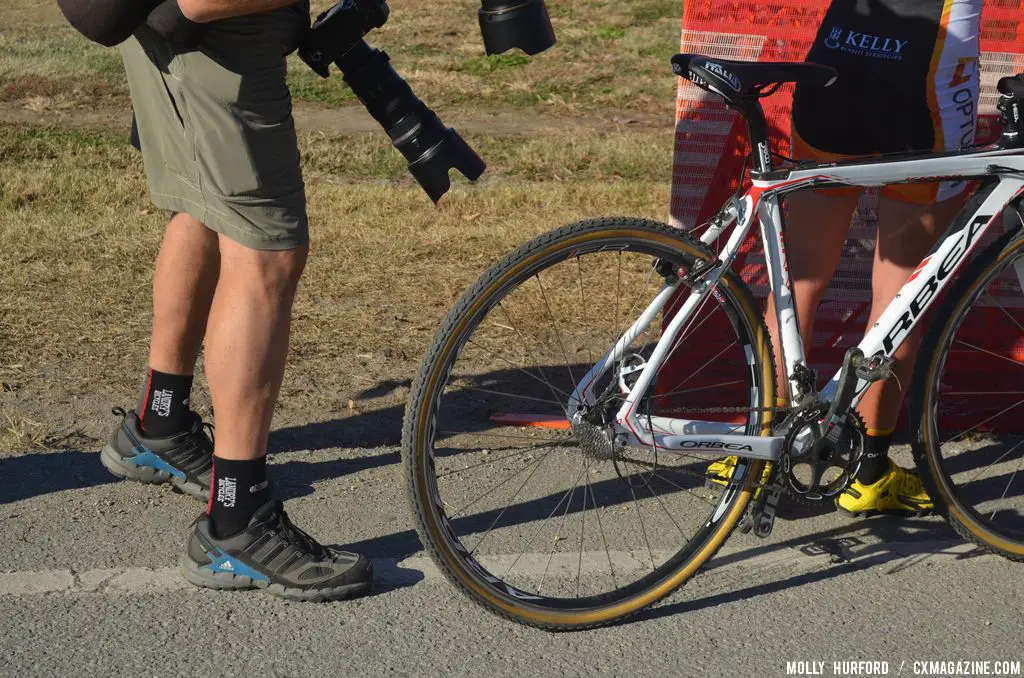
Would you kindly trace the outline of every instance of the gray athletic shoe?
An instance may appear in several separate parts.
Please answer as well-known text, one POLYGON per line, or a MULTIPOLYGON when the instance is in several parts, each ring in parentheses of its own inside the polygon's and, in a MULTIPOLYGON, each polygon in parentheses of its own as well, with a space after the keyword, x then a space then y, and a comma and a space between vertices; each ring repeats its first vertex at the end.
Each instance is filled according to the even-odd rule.
POLYGON ((193 419, 189 430, 166 438, 147 437, 142 432, 137 414, 133 411, 126 412, 120 408, 114 408, 113 413, 122 417, 120 424, 114 431, 108 444, 101 452, 101 461, 110 472, 119 477, 146 483, 169 483, 176 488, 204 502, 209 498, 212 469, 213 442, 206 432, 210 425, 204 423, 198 414, 192 413, 193 419))
POLYGON ((370 560, 358 554, 340 551, 323 546, 291 523, 280 501, 274 500, 260 508, 252 518, 248 527, 235 536, 221 539, 214 536, 209 516, 204 513, 195 522, 195 528, 180 562, 180 568, 186 580, 198 586, 222 590, 263 589, 270 593, 294 601, 322 602, 342 599, 369 591, 372 583, 372 566, 370 560))

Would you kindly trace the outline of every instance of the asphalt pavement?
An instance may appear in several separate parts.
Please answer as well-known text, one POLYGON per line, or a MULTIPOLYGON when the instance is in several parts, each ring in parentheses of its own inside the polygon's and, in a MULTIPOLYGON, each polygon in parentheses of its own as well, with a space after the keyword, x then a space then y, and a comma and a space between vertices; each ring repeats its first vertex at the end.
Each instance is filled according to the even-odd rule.
POLYGON ((163 488, 117 481, 101 467, 96 450, 0 454, 0 668, 0 675, 172 675, 661 676, 948 675, 945 670, 1019 670, 1024 657, 1024 565, 983 554, 959 539, 939 518, 850 520, 833 512, 784 512, 769 540, 735 533, 712 565, 663 603, 611 628, 571 633, 550 633, 513 624, 475 606, 442 577, 422 551, 411 525, 397 448, 292 450, 273 455, 271 472, 295 522, 326 543, 347 545, 375 557, 378 582, 373 596, 332 604, 289 603, 260 592, 230 593, 193 589, 174 569, 192 520, 203 505, 163 488))

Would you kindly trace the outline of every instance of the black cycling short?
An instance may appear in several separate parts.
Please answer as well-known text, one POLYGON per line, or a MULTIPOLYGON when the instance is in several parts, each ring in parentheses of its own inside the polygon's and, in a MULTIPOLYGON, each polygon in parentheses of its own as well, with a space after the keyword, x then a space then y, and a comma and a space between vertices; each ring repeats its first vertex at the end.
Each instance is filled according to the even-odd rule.
MULTIPOLYGON (((793 102, 792 137, 794 156, 801 159, 836 160, 847 157, 910 151, 941 151, 973 144, 979 91, 979 43, 981 0, 833 0, 805 60, 833 66, 840 76, 830 88, 797 86, 793 102)), ((888 186, 884 191, 900 199, 918 202, 942 201, 962 190, 962 184, 888 186)))

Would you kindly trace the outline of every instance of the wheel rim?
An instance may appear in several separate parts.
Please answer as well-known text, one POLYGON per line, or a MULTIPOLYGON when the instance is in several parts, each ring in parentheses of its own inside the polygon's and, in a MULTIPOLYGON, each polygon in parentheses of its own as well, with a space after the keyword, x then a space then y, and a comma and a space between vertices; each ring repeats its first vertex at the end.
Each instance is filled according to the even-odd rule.
MULTIPOLYGON (((684 565, 721 542, 720 528, 736 521, 749 494, 733 485, 704 489, 704 469, 711 457, 665 460, 665 451, 648 451, 647 457, 613 453, 610 459, 580 447, 576 431, 550 427, 553 420, 566 420, 562 403, 586 368, 638 312, 661 285, 651 259, 679 251, 679 241, 668 236, 660 243, 634 238, 628 251, 599 250, 624 234, 543 250, 524 265, 504 272, 489 288, 502 291, 500 304, 484 298, 464 313, 436 361, 430 383, 446 383, 444 390, 429 386, 417 420, 425 423, 418 437, 418 481, 428 494, 426 524, 432 539, 444 541, 442 550, 479 596, 515 614, 535 613, 537 622, 554 623, 563 618, 579 624, 582 615, 597 608, 640 607, 651 594, 660 596, 690 575, 684 565), (587 292, 614 270, 617 301, 587 292), (528 415, 532 425, 497 425, 495 413, 528 415), (681 497, 704 506, 703 513, 672 510, 681 497), (600 310, 608 311, 605 336, 598 341, 593 330, 600 310), (595 263, 598 257, 615 259, 614 267, 595 263), (625 288, 642 290, 637 296, 622 293, 625 288), (523 369, 527 356, 537 369, 523 369), (548 323, 528 322, 546 316, 548 323)), ((648 402, 721 404, 706 401, 708 391, 726 390, 719 376, 725 365, 738 375, 743 404, 749 405, 754 375, 771 373, 759 360, 765 353, 762 333, 721 310, 730 327, 739 326, 744 339, 698 359, 703 371, 655 394, 648 402), (700 380, 711 373, 712 355, 720 362, 712 380, 700 380)), ((748 414, 736 428, 757 434, 764 424, 759 414, 748 414)), ((707 299, 722 308, 729 302, 743 303, 726 287, 707 299)), ((635 343, 650 348, 660 332, 654 326, 635 343)), ((714 309, 696 320, 690 328, 713 327, 714 309)), ((698 338, 691 330, 686 343, 698 338)))

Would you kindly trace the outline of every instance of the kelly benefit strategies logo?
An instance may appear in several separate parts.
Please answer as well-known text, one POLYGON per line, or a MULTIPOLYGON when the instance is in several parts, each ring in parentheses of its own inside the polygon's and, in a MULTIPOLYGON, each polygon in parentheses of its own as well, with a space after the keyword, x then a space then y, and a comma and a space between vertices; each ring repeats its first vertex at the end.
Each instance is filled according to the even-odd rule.
POLYGON ((882 59, 895 60, 902 60, 908 40, 903 40, 893 37, 875 35, 835 26, 830 31, 829 35, 824 42, 825 46, 831 49, 837 49, 845 53, 857 56, 865 56, 882 59))

